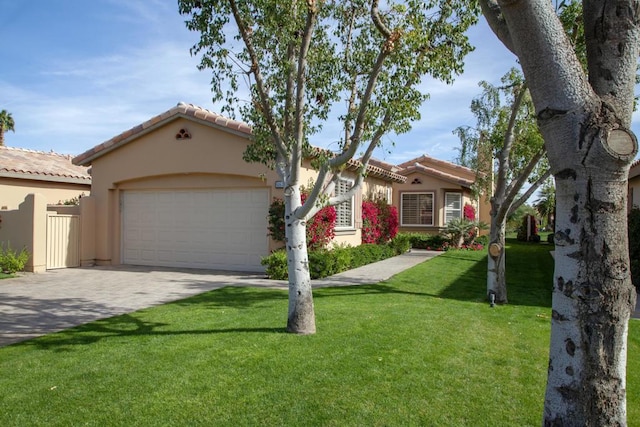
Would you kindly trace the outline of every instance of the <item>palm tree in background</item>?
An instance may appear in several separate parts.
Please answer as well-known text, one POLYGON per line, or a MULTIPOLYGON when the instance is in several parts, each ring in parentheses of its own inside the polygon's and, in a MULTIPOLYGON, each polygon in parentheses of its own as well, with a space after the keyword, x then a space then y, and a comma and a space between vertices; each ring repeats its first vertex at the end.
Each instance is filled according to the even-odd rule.
POLYGON ((539 192, 540 196, 538 200, 535 201, 534 207, 541 216, 546 219, 546 227, 554 231, 555 211, 555 188, 553 180, 549 179, 542 187, 539 192))
POLYGON ((0 146, 4 146, 4 135, 5 131, 11 131, 15 132, 15 123, 10 113, 3 109, 0 113, 0 146))

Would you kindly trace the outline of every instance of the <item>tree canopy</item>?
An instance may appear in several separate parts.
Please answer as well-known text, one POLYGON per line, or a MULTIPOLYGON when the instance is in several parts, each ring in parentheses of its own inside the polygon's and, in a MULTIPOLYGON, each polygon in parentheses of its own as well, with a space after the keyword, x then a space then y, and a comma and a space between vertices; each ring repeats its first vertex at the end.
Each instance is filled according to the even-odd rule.
POLYGON ((419 108, 428 96, 419 85, 425 74, 450 83, 454 76, 462 71, 464 56, 472 49, 464 32, 477 20, 475 0, 388 1, 380 5, 378 0, 325 1, 235 0, 180 0, 180 12, 188 15, 187 28, 201 33, 200 41, 192 48, 192 54, 201 55, 200 69, 211 69, 213 100, 222 102, 224 112, 232 116, 238 114, 253 127, 252 141, 244 154, 245 160, 261 162, 275 169, 284 183, 284 193, 289 282, 289 302, 288 331, 300 333, 315 333, 315 326, 304 227, 306 222, 325 205, 336 205, 350 200, 363 182, 368 162, 383 135, 409 131, 412 121, 420 118, 419 108), (312 165, 318 172, 315 183, 304 203, 300 193, 302 160, 312 158, 312 165), (361 167, 349 190, 338 195, 335 189, 348 163, 360 153, 361 167), (315 142, 319 137, 330 140, 324 147, 315 142))

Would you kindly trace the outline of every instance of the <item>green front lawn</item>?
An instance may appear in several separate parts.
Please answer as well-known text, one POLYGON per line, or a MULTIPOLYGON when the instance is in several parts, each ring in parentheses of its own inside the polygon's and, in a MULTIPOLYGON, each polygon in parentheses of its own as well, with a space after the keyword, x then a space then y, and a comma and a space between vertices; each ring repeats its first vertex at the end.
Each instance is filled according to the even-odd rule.
MULTIPOLYGON (((508 252, 510 305, 492 308, 484 301, 486 259, 483 252, 451 251, 379 284, 315 290, 318 334, 311 336, 295 336, 285 333, 287 292, 269 289, 227 287, 181 301, 109 319, 0 349, 0 426, 57 425, 164 425, 429 426, 540 426, 547 364, 552 264, 548 245, 523 244, 510 240, 508 252)), ((628 400, 629 425, 640 425, 640 321, 632 320, 629 335, 628 400)))

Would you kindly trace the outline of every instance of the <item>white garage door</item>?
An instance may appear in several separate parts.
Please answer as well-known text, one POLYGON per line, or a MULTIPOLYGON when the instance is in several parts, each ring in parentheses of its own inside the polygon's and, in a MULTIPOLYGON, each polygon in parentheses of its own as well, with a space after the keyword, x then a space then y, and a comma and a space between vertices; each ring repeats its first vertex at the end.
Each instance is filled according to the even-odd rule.
POLYGON ((127 191, 123 193, 122 213, 123 235, 123 264, 215 269, 250 271, 265 271, 260 264, 261 257, 268 254, 267 219, 269 199, 267 189, 238 189, 232 190, 156 191, 127 191))

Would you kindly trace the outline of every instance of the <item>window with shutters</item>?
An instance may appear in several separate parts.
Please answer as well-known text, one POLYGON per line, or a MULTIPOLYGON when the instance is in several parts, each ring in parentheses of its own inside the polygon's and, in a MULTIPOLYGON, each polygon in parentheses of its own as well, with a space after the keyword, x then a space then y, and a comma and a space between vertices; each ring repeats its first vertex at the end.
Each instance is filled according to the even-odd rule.
MULTIPOLYGON (((335 206, 337 218, 336 219, 336 229, 354 229, 354 209, 353 211, 354 201, 352 196, 350 199, 340 204, 335 206)), ((347 180, 341 180, 336 183, 335 190, 336 195, 341 195, 347 193, 351 188, 354 182, 347 180)))
POLYGON ((434 210, 434 193, 401 193, 401 226, 433 226, 434 210))
POLYGON ((453 219, 462 217, 462 194, 453 192, 445 192, 445 225, 449 223, 449 221, 453 219))

